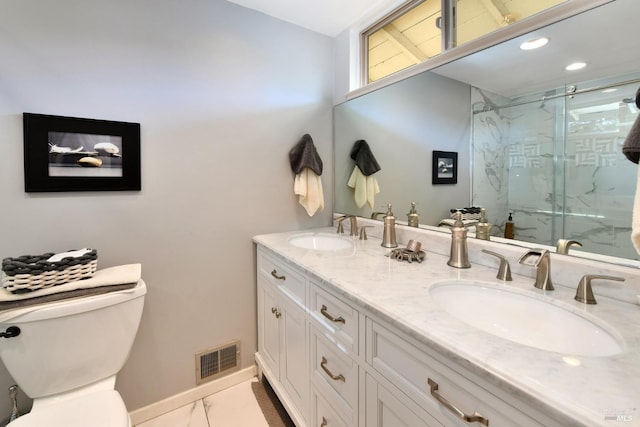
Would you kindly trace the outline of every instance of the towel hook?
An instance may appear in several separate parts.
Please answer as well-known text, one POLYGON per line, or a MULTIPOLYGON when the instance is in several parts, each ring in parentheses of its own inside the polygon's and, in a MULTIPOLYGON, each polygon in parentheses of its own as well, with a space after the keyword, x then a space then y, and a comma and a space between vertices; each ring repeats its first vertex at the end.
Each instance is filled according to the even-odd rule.
POLYGON ((15 326, 9 326, 6 330, 5 332, 0 332, 0 337, 7 338, 11 338, 20 335, 21 331, 19 327, 15 326))

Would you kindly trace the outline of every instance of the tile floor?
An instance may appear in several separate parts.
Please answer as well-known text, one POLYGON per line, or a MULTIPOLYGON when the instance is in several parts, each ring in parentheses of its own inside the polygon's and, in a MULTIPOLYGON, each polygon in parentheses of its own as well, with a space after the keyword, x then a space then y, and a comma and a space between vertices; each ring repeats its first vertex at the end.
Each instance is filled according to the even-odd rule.
POLYGON ((237 385, 155 418, 136 425, 135 427, 243 427, 247 426, 256 427, 269 427, 251 389, 251 383, 258 380, 254 378, 237 385))

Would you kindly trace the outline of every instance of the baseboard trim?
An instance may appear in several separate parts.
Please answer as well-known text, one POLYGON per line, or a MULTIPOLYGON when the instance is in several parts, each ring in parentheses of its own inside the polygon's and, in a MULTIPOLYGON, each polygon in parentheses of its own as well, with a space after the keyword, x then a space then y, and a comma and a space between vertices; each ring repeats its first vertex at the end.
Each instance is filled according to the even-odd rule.
POLYGON ((220 391, 241 383, 250 379, 257 375, 257 365, 252 366, 199 386, 130 412, 131 421, 134 426, 186 405, 220 391))

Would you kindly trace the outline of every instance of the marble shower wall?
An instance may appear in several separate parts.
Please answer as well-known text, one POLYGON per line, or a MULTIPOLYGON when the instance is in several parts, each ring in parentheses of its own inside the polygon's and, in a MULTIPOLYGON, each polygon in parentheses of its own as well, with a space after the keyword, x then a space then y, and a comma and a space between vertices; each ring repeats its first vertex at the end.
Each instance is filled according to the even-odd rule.
MULTIPOLYGON (((625 158, 621 151, 622 145, 638 113, 637 109, 628 103, 620 102, 628 92, 635 94, 635 85, 619 86, 616 95, 584 94, 541 101, 543 93, 533 96, 537 101, 510 100, 476 88, 472 89, 473 117, 473 205, 487 207, 490 222, 494 224, 492 235, 502 236, 504 223, 509 213, 513 211, 516 239, 553 246, 559 237, 581 241, 584 251, 634 259, 639 259, 630 241, 631 215, 636 184, 636 166, 625 158), (498 105, 521 104, 503 108, 498 105)), ((566 89, 560 88, 543 94, 547 96, 566 89)))
POLYGON ((510 101, 506 98, 472 87, 471 95, 472 115, 472 206, 486 207, 487 219, 492 225, 491 235, 502 236, 508 212, 508 141, 509 123, 493 106, 504 104, 510 101))

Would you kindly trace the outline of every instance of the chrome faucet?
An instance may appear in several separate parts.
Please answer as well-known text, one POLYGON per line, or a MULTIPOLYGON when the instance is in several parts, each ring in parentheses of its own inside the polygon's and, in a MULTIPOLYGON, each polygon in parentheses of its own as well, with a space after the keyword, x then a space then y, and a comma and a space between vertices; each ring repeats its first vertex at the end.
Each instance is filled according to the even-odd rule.
POLYGON ((355 237, 353 236, 358 236, 357 227, 357 219, 355 215, 349 215, 344 215, 335 219, 338 223, 336 232, 339 234, 344 234, 343 224, 342 223, 345 219, 350 218, 350 236, 355 237))
POLYGON ((617 281, 625 281, 625 279, 620 277, 601 275, 584 275, 580 281, 577 290, 575 297, 576 300, 585 304, 597 304, 596 300, 593 294, 591 283, 592 279, 597 279, 617 281))
POLYGON ((583 247, 581 243, 575 240, 563 239, 559 239, 557 243, 556 249, 556 253, 563 254, 568 254, 570 246, 575 245, 579 247, 583 247))
POLYGON ((554 290, 551 278, 550 269, 550 252, 547 250, 537 249, 533 249, 528 251, 520 257, 519 262, 520 264, 532 266, 537 268, 536 277, 534 285, 536 288, 549 291, 554 290), (524 262, 531 256, 538 256, 534 264, 524 262))

